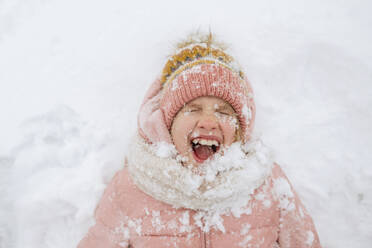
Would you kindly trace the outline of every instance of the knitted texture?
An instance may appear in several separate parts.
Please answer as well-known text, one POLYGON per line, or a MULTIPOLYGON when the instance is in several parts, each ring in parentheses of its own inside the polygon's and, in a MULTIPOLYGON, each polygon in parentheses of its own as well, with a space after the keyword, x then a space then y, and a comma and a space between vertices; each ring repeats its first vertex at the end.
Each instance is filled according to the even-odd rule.
POLYGON ((140 135, 149 143, 165 142, 172 144, 173 142, 169 132, 174 118, 184 105, 198 97, 207 96, 212 96, 217 97, 229 103, 236 113, 239 121, 240 137, 243 142, 248 141, 251 137, 255 116, 255 107, 252 89, 243 72, 234 59, 226 53, 224 48, 217 43, 215 43, 211 34, 207 36, 189 40, 179 46, 179 50, 169 58, 164 67, 161 76, 155 80, 147 92, 138 115, 138 130, 140 135))
POLYGON ((173 119, 180 109, 187 103, 198 97, 205 96, 212 96, 220 98, 229 103, 237 113, 241 130, 243 140, 248 140, 253 127, 255 112, 252 90, 247 80, 240 77, 240 75, 224 64, 217 61, 209 60, 204 60, 193 66, 185 65, 184 68, 180 68, 180 72, 166 84, 163 90, 163 96, 160 102, 160 107, 164 115, 165 123, 169 131, 171 127, 173 119))

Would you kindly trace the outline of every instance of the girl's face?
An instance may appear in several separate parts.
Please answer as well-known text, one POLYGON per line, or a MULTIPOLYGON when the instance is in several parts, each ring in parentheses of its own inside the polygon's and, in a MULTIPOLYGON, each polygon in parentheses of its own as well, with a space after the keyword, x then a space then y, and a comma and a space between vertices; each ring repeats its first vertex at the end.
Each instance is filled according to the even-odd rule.
POLYGON ((238 126, 238 122, 236 114, 232 107, 225 101, 216 97, 206 96, 204 97, 199 97, 188 103, 179 111, 173 121, 171 128, 171 135, 176 148, 178 151, 186 160, 185 164, 188 165, 192 164, 196 166, 202 163, 216 153, 220 151, 222 147, 228 147, 234 142, 237 136, 238 126))

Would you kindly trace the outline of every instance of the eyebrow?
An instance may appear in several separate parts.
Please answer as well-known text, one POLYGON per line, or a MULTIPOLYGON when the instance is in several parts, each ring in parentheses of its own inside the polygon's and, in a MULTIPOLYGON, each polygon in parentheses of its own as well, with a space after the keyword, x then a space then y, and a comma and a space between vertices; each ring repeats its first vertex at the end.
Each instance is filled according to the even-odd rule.
MULTIPOLYGON (((228 110, 234 112, 235 112, 235 111, 232 106, 226 103, 222 104, 218 104, 218 107, 215 109, 222 110, 228 110)), ((191 103, 187 105, 187 108, 201 108, 201 104, 193 103, 191 103)))
POLYGON ((192 103, 187 106, 189 108, 199 108, 202 106, 199 104, 192 103))
POLYGON ((231 105, 225 104, 223 105, 219 105, 217 109, 217 110, 222 111, 227 111, 233 113, 235 113, 235 111, 231 105))
POLYGON ((230 109, 230 106, 226 104, 222 105, 218 105, 218 109, 221 110, 229 110, 233 108, 231 107, 230 109))

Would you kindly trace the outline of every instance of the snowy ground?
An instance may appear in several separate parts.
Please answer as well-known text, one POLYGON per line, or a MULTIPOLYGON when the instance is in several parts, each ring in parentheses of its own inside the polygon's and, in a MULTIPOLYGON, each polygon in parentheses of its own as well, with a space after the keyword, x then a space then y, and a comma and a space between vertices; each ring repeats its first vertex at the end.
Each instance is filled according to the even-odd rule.
POLYGON ((314 219, 323 246, 329 248, 372 247, 372 133, 370 129, 372 118, 372 35, 371 1, 337 1, 197 1, 177 2, 173 1, 67 0, 0 0, 0 247, 60 248, 75 247, 92 222, 94 208, 107 182, 122 165, 128 139, 136 129, 136 115, 146 87, 159 73, 174 42, 196 29, 206 30, 210 28, 223 40, 230 44, 253 84, 257 106, 256 130, 275 152, 277 160, 285 170, 314 219))

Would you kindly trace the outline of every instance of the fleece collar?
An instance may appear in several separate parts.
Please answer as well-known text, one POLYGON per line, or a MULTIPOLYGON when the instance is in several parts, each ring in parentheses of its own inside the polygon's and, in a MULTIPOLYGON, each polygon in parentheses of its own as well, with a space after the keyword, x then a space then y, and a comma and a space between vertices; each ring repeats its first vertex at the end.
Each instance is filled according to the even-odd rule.
POLYGON ((134 182, 142 191, 158 200, 169 204, 176 208, 186 208, 195 210, 210 211, 217 211, 219 212, 229 210, 238 214, 244 212, 243 208, 247 205, 255 189, 262 185, 270 173, 273 163, 268 153, 267 149, 260 140, 253 141, 243 146, 239 143, 235 143, 225 150, 224 156, 217 156, 211 161, 206 161, 201 170, 202 173, 195 173, 190 168, 183 166, 178 157, 173 155, 167 156, 163 155, 159 156, 159 146, 146 143, 139 135, 136 135, 131 142, 128 155, 128 168, 131 176, 134 182))

